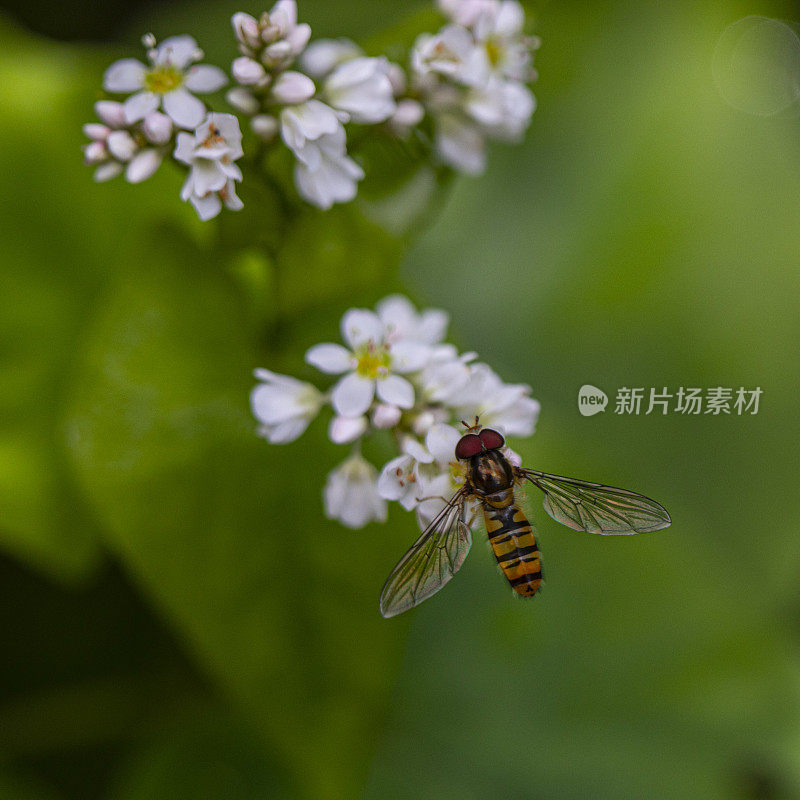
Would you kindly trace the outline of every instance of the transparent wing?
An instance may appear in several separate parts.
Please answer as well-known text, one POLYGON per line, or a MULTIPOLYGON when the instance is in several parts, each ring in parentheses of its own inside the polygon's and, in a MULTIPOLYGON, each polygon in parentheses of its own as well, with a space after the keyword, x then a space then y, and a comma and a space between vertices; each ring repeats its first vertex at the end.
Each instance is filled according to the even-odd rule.
POLYGON ((464 520, 464 510, 467 494, 466 489, 461 489, 450 499, 445 507, 430 524, 391 572, 381 592, 380 610, 383 617, 393 617, 419 604, 443 587, 460 568, 471 546, 472 541, 470 532, 464 520))
POLYGON ((656 531, 668 527, 671 523, 670 514, 659 503, 642 495, 628 490, 561 476, 552 475, 534 470, 520 469, 520 473, 545 493, 543 504, 545 510, 554 520, 571 528, 597 534, 632 534, 656 531))

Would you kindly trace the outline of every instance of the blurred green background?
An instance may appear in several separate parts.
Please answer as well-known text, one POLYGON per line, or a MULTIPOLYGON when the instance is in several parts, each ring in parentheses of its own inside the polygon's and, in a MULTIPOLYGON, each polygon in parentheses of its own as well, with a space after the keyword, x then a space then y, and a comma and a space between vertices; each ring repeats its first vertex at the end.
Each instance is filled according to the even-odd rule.
MULTIPOLYGON (((94 185, 78 149, 108 62, 138 52, 139 35, 191 32, 217 64, 231 59, 230 2, 95 7, 43 1, 6 6, 0 26, 0 147, 2 292, 0 296, 0 796, 1 800, 288 798, 596 800, 782 800, 800 797, 800 515, 797 499, 800 374, 800 122, 796 104, 771 117, 746 114, 724 101, 711 74, 715 49, 728 25, 750 14, 798 21, 800 9, 788 2, 560 0, 527 5, 543 44, 537 58, 539 108, 523 147, 494 147, 485 177, 457 180, 425 231, 401 238, 379 229, 367 201, 325 214, 309 210, 285 231, 286 315, 268 337, 261 321, 271 313, 273 284, 258 252, 235 247, 247 225, 274 231, 277 211, 267 198, 224 220, 221 237, 176 199, 181 177, 167 169, 143 186, 94 185), (389 524, 354 532, 324 520, 320 495, 325 476, 344 454, 325 441, 325 420, 292 446, 272 447, 255 437, 247 399, 256 366, 312 377, 301 356, 307 345, 336 337, 339 314, 398 289, 452 314, 451 340, 477 352, 507 380, 529 382, 543 407, 536 436, 514 444, 530 466, 638 489, 664 502, 675 520, 669 530, 642 537, 590 537, 559 527, 533 502, 547 576, 545 591, 533 602, 515 602, 480 540, 459 576, 437 597, 398 620, 381 620, 376 603, 383 580, 416 533, 411 516, 393 508, 389 524), (585 382, 614 395, 619 387, 762 387, 758 416, 579 416, 575 396, 585 382)), ((426 4, 368 0, 301 0, 300 13, 318 36, 349 35, 364 41, 426 4)), ((796 96, 800 73, 766 69, 756 57, 730 78, 730 88, 756 103, 779 82, 796 96)))

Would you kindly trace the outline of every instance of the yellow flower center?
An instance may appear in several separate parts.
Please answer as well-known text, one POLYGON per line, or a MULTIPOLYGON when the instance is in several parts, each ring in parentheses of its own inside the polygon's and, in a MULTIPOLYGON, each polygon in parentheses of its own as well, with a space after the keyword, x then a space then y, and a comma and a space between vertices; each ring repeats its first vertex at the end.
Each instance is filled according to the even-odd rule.
POLYGON ((388 349, 383 345, 375 345, 371 340, 356 351, 357 364, 356 372, 363 377, 372 378, 384 377, 388 375, 391 364, 391 358, 388 349))
POLYGON ((185 75, 171 64, 163 64, 156 67, 145 75, 144 81, 146 89, 151 92, 158 94, 165 94, 174 90, 181 86, 185 75))
POLYGON ((485 49, 490 63, 493 67, 497 66, 502 56, 503 52, 501 44, 494 39, 490 39, 486 42, 485 49))

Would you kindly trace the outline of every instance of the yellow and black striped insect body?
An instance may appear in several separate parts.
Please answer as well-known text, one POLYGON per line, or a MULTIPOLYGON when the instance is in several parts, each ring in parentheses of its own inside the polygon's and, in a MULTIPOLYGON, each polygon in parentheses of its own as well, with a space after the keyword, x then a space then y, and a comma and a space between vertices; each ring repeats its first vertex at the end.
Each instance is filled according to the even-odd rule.
POLYGON ((524 597, 534 597, 542 583, 541 559, 532 526, 517 503, 514 489, 526 480, 544 492, 543 508, 553 519, 573 529, 590 533, 623 535, 656 531, 668 527, 672 521, 665 508, 655 501, 631 491, 514 466, 509 460, 502 435, 495 430, 479 427, 478 420, 456 444, 455 455, 465 474, 464 484, 447 503, 391 572, 381 592, 380 609, 383 617, 392 617, 414 607, 441 589, 461 567, 472 543, 468 514, 471 506, 478 505, 483 514, 486 529, 495 558, 514 591, 524 597))

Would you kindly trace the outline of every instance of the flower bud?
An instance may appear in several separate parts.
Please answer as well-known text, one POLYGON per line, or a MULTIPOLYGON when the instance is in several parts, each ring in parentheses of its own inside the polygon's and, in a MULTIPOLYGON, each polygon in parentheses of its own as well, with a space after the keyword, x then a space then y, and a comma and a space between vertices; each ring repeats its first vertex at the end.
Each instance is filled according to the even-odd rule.
POLYGON ((259 101, 248 89, 241 87, 237 87, 228 91, 226 98, 229 104, 242 113, 250 115, 257 113, 260 107, 259 101))
POLYGON ((104 140, 112 130, 108 126, 96 123, 90 123, 83 126, 82 128, 84 135, 93 140, 104 140))
POLYGON ((388 429, 393 427, 399 423, 402 411, 396 406, 385 404, 378 404, 375 408, 372 414, 372 423, 376 428, 383 429, 388 429))
POLYGON ((232 65, 232 73, 235 80, 242 85, 253 85, 257 84, 265 78, 266 72, 263 66, 253 59, 244 56, 235 59, 232 65))
POLYGON ((146 137, 151 143, 159 145, 166 143, 171 139, 173 128, 172 120, 166 115, 158 111, 154 111, 147 115, 143 122, 143 130, 146 137))
POLYGON ((163 157, 161 152, 152 148, 148 148, 138 153, 129 163, 126 169, 125 177, 129 183, 139 183, 151 177, 156 171, 162 162, 163 157))
POLYGON ((393 93, 395 97, 402 95, 406 91, 407 81, 405 73, 401 67, 397 63, 389 62, 387 70, 387 74, 392 87, 393 93))
POLYGON ((329 427, 329 438, 336 444, 344 444, 354 441, 366 432, 368 426, 366 416, 352 418, 336 416, 331 421, 329 427))
POLYGON ((233 15, 231 22, 237 39, 241 44, 251 48, 256 48, 260 46, 260 31, 258 23, 255 18, 248 14, 243 12, 238 12, 233 15))
POLYGON ((286 40, 280 40, 264 49, 262 56, 262 61, 265 66, 269 68, 276 66, 292 55, 292 50, 291 46, 286 40))
POLYGON ((93 177, 94 181, 99 183, 108 181, 119 175, 122 171, 123 167, 119 162, 113 161, 107 161, 107 162, 99 165, 95 171, 93 177))
POLYGON ((278 122, 276 118, 266 114, 260 114, 251 118, 251 128, 263 141, 270 141, 274 138, 278 131, 278 122))
POLYGON ((113 131, 108 137, 106 141, 108 149, 115 158, 122 161, 127 161, 131 159, 135 153, 137 149, 136 143, 127 131, 113 131))
POLYGON ((414 100, 410 99, 403 99, 398 102, 395 112, 388 122, 395 130, 404 131, 419 124, 424 116, 424 110, 421 104, 414 100))
POLYGON ((84 154, 84 163, 89 164, 87 165, 97 164, 107 160, 109 155, 104 143, 100 141, 94 141, 84 146, 83 150, 84 154))
POLYGON ((122 103, 103 100, 95 103, 94 108, 95 112, 102 122, 112 128, 119 128, 124 126, 126 122, 124 111, 122 103))
POLYGON ((289 105, 299 104, 311 98, 316 90, 312 80, 299 72, 287 71, 279 76, 272 88, 272 96, 278 103, 289 105))

